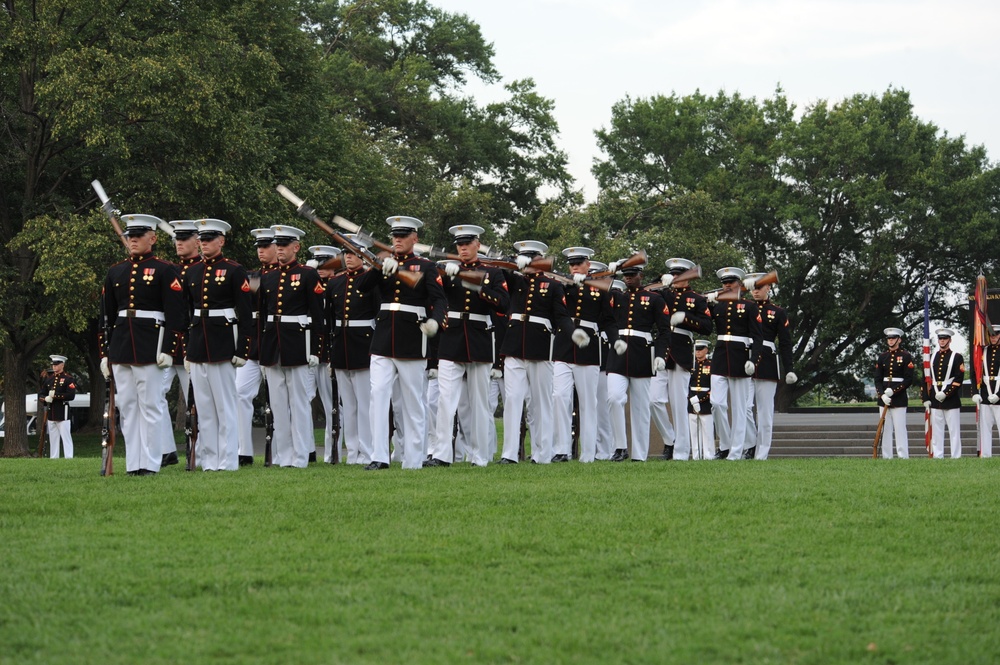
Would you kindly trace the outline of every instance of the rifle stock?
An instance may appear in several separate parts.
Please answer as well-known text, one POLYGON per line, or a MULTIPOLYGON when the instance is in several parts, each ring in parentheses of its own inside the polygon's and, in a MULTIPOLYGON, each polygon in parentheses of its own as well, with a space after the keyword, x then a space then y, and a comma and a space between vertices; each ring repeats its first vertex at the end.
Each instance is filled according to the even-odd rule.
MULTIPOLYGON (((685 282, 701 278, 702 276, 702 269, 700 265, 698 265, 675 276, 671 283, 685 282)), ((643 288, 652 291, 657 291, 669 288, 660 283, 655 283, 643 288)))
POLYGON ((881 416, 876 431, 873 446, 872 458, 877 460, 878 454, 878 444, 882 434, 886 417, 889 406, 883 406, 881 416))
POLYGON ((109 374, 106 380, 105 409, 102 430, 102 458, 100 476, 113 476, 113 453, 116 436, 115 409, 115 390, 113 374, 109 374))
POLYGON ((38 435, 38 457, 42 457, 44 453, 44 444, 47 431, 47 424, 49 409, 48 403, 44 402, 44 400, 40 400, 42 407, 42 419, 38 435))
POLYGON ((264 418, 265 432, 264 466, 268 467, 272 466, 272 457, 273 421, 273 416, 268 384, 266 374, 262 374, 263 378, 263 386, 265 398, 264 418))
POLYGON ((196 447, 198 435, 198 421, 196 404, 194 398, 193 385, 189 381, 185 428, 186 442, 186 463, 185 470, 193 472, 196 468, 196 447))
POLYGON ((340 461, 340 443, 341 429, 340 418, 339 395, 339 388, 335 373, 331 368, 332 406, 330 416, 332 420, 332 435, 330 464, 338 464, 340 461))
POLYGON ((591 277, 597 278, 613 276, 622 270, 628 268, 638 265, 646 265, 648 258, 645 250, 639 250, 630 257, 620 262, 617 271, 603 271, 592 273, 591 277))

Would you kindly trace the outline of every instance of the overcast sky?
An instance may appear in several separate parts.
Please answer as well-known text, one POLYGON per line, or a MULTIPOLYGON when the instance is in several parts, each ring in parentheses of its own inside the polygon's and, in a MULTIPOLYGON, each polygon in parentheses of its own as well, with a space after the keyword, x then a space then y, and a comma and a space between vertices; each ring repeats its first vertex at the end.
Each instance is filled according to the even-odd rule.
MULTIPOLYGON (((710 96, 721 90, 759 99, 771 97, 779 84, 800 112, 817 100, 838 101, 857 93, 883 94, 890 86, 908 90, 917 116, 953 136, 965 135, 968 144, 985 146, 992 161, 1000 160, 1000 37, 1000 3, 970 0, 930 1, 689 0, 684 2, 662 0, 429 0, 430 4, 455 13, 465 13, 481 27, 484 38, 495 46, 495 65, 505 81, 533 77, 540 94, 554 101, 562 149, 568 154, 570 171, 590 202, 598 191, 589 170, 598 154, 593 131, 609 124, 611 106, 628 96, 636 98, 676 92, 680 97, 699 90, 710 96)), ((475 85, 467 91, 484 102, 504 96, 502 89, 475 85)))

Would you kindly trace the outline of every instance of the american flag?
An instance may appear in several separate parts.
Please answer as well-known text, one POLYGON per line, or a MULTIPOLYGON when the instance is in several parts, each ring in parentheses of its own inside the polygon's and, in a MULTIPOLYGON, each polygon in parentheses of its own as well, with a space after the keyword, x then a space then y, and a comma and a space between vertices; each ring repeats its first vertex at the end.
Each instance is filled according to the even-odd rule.
MULTIPOLYGON (((926 395, 925 399, 929 399, 933 393, 932 388, 931 368, 930 339, 929 289, 925 282, 924 289, 924 308, 923 341, 922 353, 924 378, 926 387, 926 395)), ((929 456, 931 452, 930 444, 931 438, 930 409, 925 407, 925 446, 929 456)))

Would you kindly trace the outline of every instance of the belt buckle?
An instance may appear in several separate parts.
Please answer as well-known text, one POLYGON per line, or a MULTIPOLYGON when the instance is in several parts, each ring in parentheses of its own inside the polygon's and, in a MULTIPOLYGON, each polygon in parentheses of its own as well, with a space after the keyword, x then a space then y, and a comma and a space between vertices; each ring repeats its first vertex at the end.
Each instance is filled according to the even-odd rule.
POLYGON ((136 310, 132 309, 127 309, 126 312, 126 317, 129 318, 135 318, 136 314, 136 310))
POLYGON ((388 306, 389 311, 400 311, 400 303, 394 303, 389 303, 389 308, 388 306))

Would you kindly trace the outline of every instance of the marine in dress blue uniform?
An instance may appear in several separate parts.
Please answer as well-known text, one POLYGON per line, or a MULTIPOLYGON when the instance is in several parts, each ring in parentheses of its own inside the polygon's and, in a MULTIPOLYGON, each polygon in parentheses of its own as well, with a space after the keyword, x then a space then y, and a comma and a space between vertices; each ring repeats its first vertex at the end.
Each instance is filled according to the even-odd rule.
POLYGON ((602 336, 612 342, 617 340, 617 327, 609 293, 583 283, 588 278, 594 249, 584 247, 570 247, 563 250, 574 284, 565 286, 566 306, 574 325, 573 330, 561 331, 555 336, 553 362, 554 416, 554 462, 566 462, 572 457, 572 417, 575 391, 577 397, 579 420, 579 462, 592 463, 597 456, 598 386, 603 356, 602 336))
POLYGON ((267 381, 273 418, 273 463, 279 466, 305 468, 308 464, 310 453, 315 451, 309 382, 310 368, 319 365, 318 346, 323 324, 323 289, 316 269, 298 263, 297 256, 304 231, 287 225, 272 225, 279 266, 261 277, 258 308, 259 356, 267 381))
POLYGON ((74 446, 71 433, 71 421, 69 409, 69 403, 75 398, 77 389, 75 377, 65 372, 66 357, 61 355, 50 355, 51 371, 43 378, 38 397, 39 401, 44 403, 48 413, 46 425, 50 448, 50 459, 58 459, 61 445, 65 459, 74 458, 74 446))
POLYGON ((753 388, 747 409, 747 429, 745 441, 744 458, 760 460, 767 460, 773 436, 774 399, 778 382, 782 377, 789 386, 797 382, 797 376, 792 370, 792 351, 791 328, 786 310, 771 301, 771 284, 759 285, 755 283, 767 273, 748 274, 743 281, 758 306, 761 319, 762 347, 753 378, 753 388), (756 422, 754 418, 754 404, 756 404, 756 422))
POLYGON ((756 302, 738 299, 745 273, 741 268, 727 267, 716 271, 725 291, 736 294, 738 298, 731 300, 719 300, 713 303, 712 313, 717 339, 712 359, 711 399, 715 428, 720 440, 718 456, 733 460, 742 459, 747 427, 747 407, 752 389, 752 379, 762 346, 761 318, 756 302), (732 411, 732 424, 728 417, 732 411))
POLYGON ((438 397, 436 420, 436 436, 431 437, 432 446, 424 466, 447 466, 453 462, 452 435, 454 421, 461 402, 467 401, 468 417, 465 421, 464 455, 472 465, 482 467, 489 462, 489 428, 494 426, 489 407, 490 372, 496 359, 492 320, 492 313, 506 310, 509 305, 509 295, 502 269, 484 266, 478 258, 479 239, 484 229, 478 225, 464 224, 450 227, 460 260, 445 264, 443 285, 448 304, 448 314, 439 336, 437 369, 438 397), (484 273, 479 285, 464 282, 459 273, 465 271, 484 273))
POLYGON ((694 362, 694 335, 709 335, 712 330, 712 322, 707 299, 691 289, 687 280, 675 281, 675 277, 695 267, 695 263, 689 259, 676 257, 667 260, 665 266, 668 272, 661 277, 661 283, 667 286, 661 292, 671 319, 670 343, 666 363, 666 376, 668 397, 675 433, 674 448, 670 457, 675 460, 687 460, 691 454, 688 412, 688 393, 694 362))
POLYGON ((940 328, 935 331, 939 346, 933 353, 930 361, 931 379, 931 388, 929 394, 925 383, 922 389, 925 406, 930 406, 932 434, 931 439, 932 454, 934 458, 944 458, 944 427, 948 427, 950 450, 950 457, 955 458, 961 457, 960 413, 961 399, 961 388, 965 375, 965 368, 963 356, 950 349, 950 343, 955 331, 947 328, 940 328))
MULTIPOLYGON (((324 462, 333 463, 334 446, 339 445, 339 441, 333 441, 333 417, 334 383, 336 379, 331 368, 329 341, 331 330, 326 292, 329 280, 336 273, 333 269, 323 268, 324 264, 341 256, 341 250, 330 245, 315 245, 308 248, 312 258, 306 264, 317 269, 324 292, 324 300, 325 322, 318 349, 319 365, 310 371, 312 386, 310 393, 318 395, 324 410, 325 417, 324 436, 324 462)), ((315 451, 309 460, 314 461, 315 451)))
POLYGON ((897 456, 902 459, 908 459, 908 435, 906 427, 906 413, 908 405, 907 391, 914 381, 915 367, 911 353, 902 347, 903 332, 900 328, 890 327, 884 330, 888 349, 880 354, 875 363, 874 376, 875 387, 884 408, 888 408, 882 434, 882 458, 887 459, 893 458, 893 440, 895 439, 897 456))
POLYGON ((223 249, 230 224, 218 219, 197 220, 203 260, 193 265, 186 271, 183 281, 188 304, 190 325, 187 336, 186 353, 198 417, 197 462, 206 471, 236 471, 239 465, 239 436, 236 382, 237 368, 246 365, 251 331, 253 327, 251 291, 246 270, 242 265, 223 256, 223 249))
POLYGON ((691 458, 698 460, 711 460, 715 457, 714 425, 710 398, 711 382, 711 363, 707 353, 710 346, 709 340, 699 339, 694 341, 695 359, 690 375, 688 401, 688 419, 691 441, 691 458))
POLYGON ((447 302, 442 287, 442 281, 434 263, 412 253, 423 221, 409 216, 393 216, 385 221, 390 225, 394 251, 392 256, 383 260, 381 270, 369 270, 358 278, 358 288, 367 293, 377 294, 380 301, 371 347, 371 423, 373 456, 366 470, 386 469, 389 465, 389 411, 394 382, 398 379, 402 420, 403 468, 421 469, 425 455, 424 446, 426 431, 425 377, 429 338, 436 336, 447 311, 447 302), (398 271, 420 272, 424 277, 412 288, 398 278, 398 271))
MULTIPOLYGON (((364 291, 358 288, 358 280, 368 269, 360 257, 348 250, 342 253, 345 269, 328 281, 326 291, 327 317, 330 328, 330 361, 335 373, 342 404, 341 411, 343 437, 347 452, 346 463, 366 466, 371 463, 373 453, 370 409, 371 397, 371 381, 370 370, 371 344, 379 303, 377 290, 364 291)), ((371 245, 370 239, 347 233, 347 238, 360 249, 367 250, 371 245)))
POLYGON ((262 373, 259 361, 259 286, 262 276, 278 266, 276 248, 273 241, 275 232, 269 228, 258 228, 251 231, 254 241, 260 266, 257 270, 248 272, 248 279, 251 285, 251 303, 253 324, 250 328, 247 362, 243 365, 236 368, 236 381, 239 445, 239 466, 253 465, 254 457, 252 427, 254 409, 253 400, 258 395, 262 381, 262 373))
POLYGON ((979 391, 972 397, 979 407, 980 422, 979 433, 980 441, 979 445, 981 457, 986 458, 992 457, 992 432, 995 427, 1000 427, 1000 325, 993 325, 989 339, 989 344, 983 348, 983 364, 982 381, 979 391))
POLYGON ((571 331, 574 326, 567 312, 562 286, 551 278, 528 267, 529 262, 548 251, 548 246, 540 241, 526 240, 513 243, 518 253, 516 260, 519 270, 505 270, 510 299, 508 326, 501 349, 504 360, 504 441, 500 464, 516 464, 518 459, 520 426, 525 400, 530 398, 530 408, 536 425, 531 431, 531 460, 540 464, 549 464, 552 458, 553 354, 554 335, 559 330, 571 331))
POLYGON ((172 365, 172 357, 178 334, 186 327, 186 310, 179 273, 175 265, 154 256, 153 251, 156 241, 156 228, 164 221, 151 215, 123 215, 130 258, 111 267, 106 278, 103 291, 103 304, 111 331, 103 349, 102 372, 107 376, 113 370, 116 389, 116 401, 121 417, 122 432, 126 450, 126 469, 129 475, 146 475, 158 473, 162 462, 162 434, 167 405, 163 389, 163 371, 172 365))
POLYGON ((627 446, 624 406, 629 401, 631 428, 631 456, 634 461, 645 462, 648 456, 651 411, 650 404, 650 391, 652 376, 665 370, 665 360, 669 345, 670 322, 665 302, 659 294, 642 287, 643 266, 633 266, 622 271, 626 290, 612 294, 619 339, 612 345, 613 349, 608 362, 608 397, 615 449, 611 461, 624 461, 630 458, 627 446))

